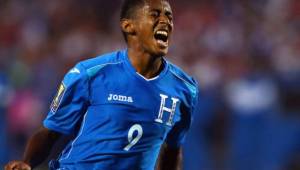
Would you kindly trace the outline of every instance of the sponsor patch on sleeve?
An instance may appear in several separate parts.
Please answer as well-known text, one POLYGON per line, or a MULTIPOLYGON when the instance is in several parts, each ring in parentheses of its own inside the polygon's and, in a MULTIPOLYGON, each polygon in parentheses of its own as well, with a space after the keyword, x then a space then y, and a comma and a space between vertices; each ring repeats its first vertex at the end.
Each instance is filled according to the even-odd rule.
POLYGON ((65 93, 66 89, 64 84, 62 83, 61 83, 58 89, 57 93, 54 98, 53 100, 50 108, 53 113, 55 113, 56 112, 58 108, 65 93))

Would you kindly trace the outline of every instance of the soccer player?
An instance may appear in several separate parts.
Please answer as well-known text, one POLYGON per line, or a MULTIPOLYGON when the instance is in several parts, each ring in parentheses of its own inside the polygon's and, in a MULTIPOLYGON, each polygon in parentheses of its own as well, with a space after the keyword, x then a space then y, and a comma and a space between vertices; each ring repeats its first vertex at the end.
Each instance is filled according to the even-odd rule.
POLYGON ((173 30, 173 19, 171 7, 167 0, 125 0, 122 7, 120 23, 128 48, 100 56, 95 58, 80 62, 66 74, 52 103, 51 108, 40 130, 32 136, 27 145, 23 161, 12 161, 6 165, 6 170, 30 169, 35 167, 45 160, 55 142, 62 135, 76 134, 75 138, 65 147, 58 159, 50 161, 49 168, 54 169, 72 170, 77 169, 88 170, 92 169, 103 170, 152 170, 156 168, 163 170, 172 170, 181 169, 182 153, 181 145, 184 140, 185 135, 191 124, 192 114, 198 98, 198 86, 194 80, 180 69, 169 62, 164 57, 168 51, 170 37, 173 30))

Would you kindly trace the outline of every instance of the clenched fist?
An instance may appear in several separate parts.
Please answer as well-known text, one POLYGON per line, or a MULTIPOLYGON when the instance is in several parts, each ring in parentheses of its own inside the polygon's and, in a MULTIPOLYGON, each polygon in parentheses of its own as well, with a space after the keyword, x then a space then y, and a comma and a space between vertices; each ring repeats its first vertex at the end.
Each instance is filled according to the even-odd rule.
POLYGON ((9 162, 5 167, 5 170, 31 170, 31 167, 27 164, 25 162, 19 161, 13 161, 9 162))

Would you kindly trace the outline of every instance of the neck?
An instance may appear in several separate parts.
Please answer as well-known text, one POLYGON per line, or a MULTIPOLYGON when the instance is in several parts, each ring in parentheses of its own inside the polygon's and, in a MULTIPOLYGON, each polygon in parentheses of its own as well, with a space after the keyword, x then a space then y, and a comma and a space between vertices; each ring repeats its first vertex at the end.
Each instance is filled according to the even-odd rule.
POLYGON ((162 57, 158 56, 154 56, 146 52, 142 52, 130 47, 128 49, 128 56, 131 63, 138 73, 148 79, 155 77, 160 73, 163 67, 162 57))

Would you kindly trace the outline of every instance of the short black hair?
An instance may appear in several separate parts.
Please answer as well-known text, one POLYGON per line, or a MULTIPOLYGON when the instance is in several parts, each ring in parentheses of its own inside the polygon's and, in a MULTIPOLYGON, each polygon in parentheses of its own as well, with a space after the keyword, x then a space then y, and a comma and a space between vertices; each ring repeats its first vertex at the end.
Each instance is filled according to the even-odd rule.
MULTIPOLYGON (((150 1, 151 0, 123 0, 123 2, 121 8, 120 21, 122 21, 124 19, 130 19, 134 18, 134 15, 136 11, 139 7, 141 7, 146 4, 146 3, 150 1)), ((122 32, 125 40, 127 43, 127 34, 123 31, 122 32)), ((164 0, 168 2, 170 1, 166 0, 164 0)))
MULTIPOLYGON (((122 21, 124 19, 131 19, 133 18, 135 13, 138 8, 139 7, 143 6, 146 2, 145 1, 147 0, 123 0, 122 6, 121 8, 120 21, 122 21)), ((126 42, 127 42, 127 35, 123 30, 122 32, 123 36, 126 42)))
POLYGON ((131 19, 134 15, 135 12, 137 8, 145 4, 146 2, 146 0, 124 0, 122 5, 121 10, 120 20, 125 19, 131 19))

